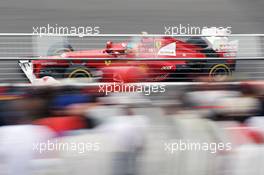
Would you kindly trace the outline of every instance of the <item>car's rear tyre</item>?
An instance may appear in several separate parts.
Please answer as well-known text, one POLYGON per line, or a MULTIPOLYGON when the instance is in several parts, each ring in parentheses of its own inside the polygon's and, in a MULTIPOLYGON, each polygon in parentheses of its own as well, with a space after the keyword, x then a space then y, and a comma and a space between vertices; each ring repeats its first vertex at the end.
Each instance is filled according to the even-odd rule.
POLYGON ((71 66, 65 70, 64 77, 67 78, 83 78, 92 79, 93 77, 91 72, 87 67, 83 66, 71 66))
POLYGON ((198 37, 194 36, 196 37, 190 37, 187 41, 186 39, 186 43, 187 43, 203 48, 207 48, 208 47, 208 43, 201 37, 198 37))
POLYGON ((72 50, 68 48, 59 48, 56 50, 54 50, 53 55, 60 55, 66 52, 71 52, 72 50))
POLYGON ((46 77, 44 76, 49 76, 55 78, 63 78, 63 68, 57 67, 45 67, 47 68, 42 69, 39 74, 39 78, 46 77))
POLYGON ((47 55, 50 56, 61 55, 62 53, 74 51, 73 47, 68 43, 66 42, 60 42, 53 44, 48 50, 47 55))
POLYGON ((217 64, 210 66, 208 70, 209 72, 209 78, 214 81, 225 81, 229 80, 232 75, 232 72, 229 66, 225 64, 217 64))

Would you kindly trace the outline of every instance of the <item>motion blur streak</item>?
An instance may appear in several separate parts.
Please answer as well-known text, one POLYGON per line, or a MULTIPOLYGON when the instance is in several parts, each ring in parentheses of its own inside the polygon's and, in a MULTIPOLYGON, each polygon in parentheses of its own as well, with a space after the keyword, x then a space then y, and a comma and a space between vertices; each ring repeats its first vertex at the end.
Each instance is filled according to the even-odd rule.
MULTIPOLYGON (((203 83, 188 85, 186 84, 167 86, 165 92, 148 95, 137 93, 123 93, 117 92, 106 95, 98 92, 98 86, 63 86, 58 85, 51 78, 51 83, 58 86, 34 86, 15 84, 19 82, 26 83, 27 79, 18 64, 19 57, 40 56, 51 43, 46 40, 42 46, 37 46, 34 39, 27 37, 14 37, 6 36, 0 38, 0 171, 0 175, 145 175, 263 175, 264 169, 263 163, 264 151, 264 82, 254 80, 264 80, 263 60, 245 60, 237 62, 234 74, 235 80, 248 82, 219 84, 203 83), (7 60, 13 56, 16 60, 7 60)), ((251 34, 263 33, 264 23, 263 0, 135 0, 131 1, 121 0, 19 0, 0 0, 0 33, 26 33, 35 32, 33 28, 50 25, 55 26, 84 26, 99 27, 101 34, 110 33, 114 34, 147 32, 151 33, 164 34, 168 27, 172 28, 181 24, 187 26, 229 27, 232 34, 240 33, 251 34)), ((239 57, 263 56, 263 38, 253 37, 248 40, 240 39, 239 47, 244 49, 239 51, 239 57)), ((91 49, 104 47, 107 40, 117 41, 112 38, 101 40, 93 40, 85 38, 69 38, 72 45, 78 50, 91 49)), ((178 30, 169 30, 170 33, 178 30)))
POLYGON ((190 86, 186 84, 175 86, 167 86, 165 92, 148 95, 137 93, 124 93, 116 92, 107 96, 98 92, 98 86, 0 86, 0 167, 1 174, 57 174, 72 174, 123 175, 127 174, 140 175, 162 174, 169 175, 173 174, 180 175, 232 174, 236 175, 247 174, 261 175, 263 171, 263 164, 262 159, 264 152, 264 122, 263 118, 264 112, 264 82, 251 81, 234 84, 208 83, 201 83, 190 86))

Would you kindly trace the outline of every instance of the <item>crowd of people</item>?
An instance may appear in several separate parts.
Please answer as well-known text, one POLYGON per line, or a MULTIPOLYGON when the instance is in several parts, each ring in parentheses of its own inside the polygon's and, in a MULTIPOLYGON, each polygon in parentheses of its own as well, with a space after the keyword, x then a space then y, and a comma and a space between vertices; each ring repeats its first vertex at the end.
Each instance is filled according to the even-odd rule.
POLYGON ((254 175, 262 174, 264 170, 262 165, 264 153, 264 82, 243 82, 230 84, 216 83, 199 83, 194 85, 166 86, 166 91, 159 94, 146 95, 138 93, 116 93, 107 95, 99 93, 96 86, 4 86, 0 87, 0 174, 12 175, 45 174, 73 174, 80 175, 84 174, 109 175, 135 175, 170 174, 185 175, 198 174, 202 175, 211 174, 230 174, 239 175, 243 174, 254 175), (211 148, 213 142, 219 147, 211 148), (227 144, 229 149, 223 149, 227 144))

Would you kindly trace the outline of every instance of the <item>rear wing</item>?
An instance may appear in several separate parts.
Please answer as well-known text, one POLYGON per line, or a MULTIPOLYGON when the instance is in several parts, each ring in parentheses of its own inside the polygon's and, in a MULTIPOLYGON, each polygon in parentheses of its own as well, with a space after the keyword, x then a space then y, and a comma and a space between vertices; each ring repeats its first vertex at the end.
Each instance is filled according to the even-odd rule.
POLYGON ((230 35, 230 34, 227 29, 218 29, 214 27, 212 28, 207 28, 202 30, 202 35, 211 35, 204 38, 207 40, 209 46, 213 49, 218 52, 229 52, 234 53, 234 57, 235 56, 238 50, 239 43, 238 40, 229 40, 231 39, 227 36, 230 35))

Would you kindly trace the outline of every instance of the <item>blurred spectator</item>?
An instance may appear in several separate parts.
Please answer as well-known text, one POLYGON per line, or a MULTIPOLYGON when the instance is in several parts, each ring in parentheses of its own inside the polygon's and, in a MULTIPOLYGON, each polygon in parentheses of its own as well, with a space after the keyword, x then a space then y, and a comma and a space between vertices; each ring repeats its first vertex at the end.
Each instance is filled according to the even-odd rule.
POLYGON ((101 132, 112 133, 117 137, 117 143, 119 151, 114 154, 113 165, 113 175, 137 175, 139 166, 138 163, 138 159, 141 152, 144 147, 146 130, 148 123, 144 116, 135 115, 131 109, 137 105, 141 105, 145 103, 149 103, 150 101, 144 98, 140 94, 122 93, 112 94, 110 96, 106 97, 100 99, 101 103, 109 105, 105 109, 99 108, 103 116, 108 118, 104 120, 100 114, 95 112, 99 107, 87 111, 86 117, 101 120, 100 124, 97 126, 97 130, 101 132))
MULTIPOLYGON (((231 156, 242 153, 235 152, 245 145, 263 146, 264 137, 262 116, 264 100, 263 83, 248 82, 244 84, 235 84, 229 85, 209 82, 192 86, 186 85, 181 87, 173 86, 161 95, 156 95, 145 96, 139 93, 114 93, 108 96, 99 96, 98 92, 90 91, 90 87, 57 86, 53 87, 12 87, 0 88, 0 173, 13 174, 30 174, 31 160, 40 157, 33 148, 33 145, 54 138, 60 141, 87 141, 96 140, 113 141, 115 145, 110 156, 106 158, 101 154, 94 156, 101 160, 105 159, 109 163, 108 158, 112 161, 108 174, 120 175, 151 174, 224 174, 228 163, 232 162, 231 156), (235 147, 229 152, 218 151, 213 155, 208 152, 180 152, 170 155, 164 151, 163 144, 176 139, 185 139, 189 141, 198 141, 217 142, 229 141, 235 147), (139 173, 140 168, 144 169, 139 173)), ((79 154, 60 152, 62 163, 67 158, 61 169, 66 169, 73 173, 77 169, 84 159, 88 159, 97 153, 79 154)), ((78 171, 77 175, 88 173, 87 169, 78 171)), ((94 161, 101 163, 98 159, 86 161, 90 163, 94 161)), ((260 151, 262 149, 256 149, 252 146, 252 150, 260 151)), ((237 169, 230 164, 229 168, 237 169)), ((255 155, 263 155, 256 151, 255 155)), ((81 165, 85 168, 86 164, 81 165)))
POLYGON ((89 103, 94 101, 94 97, 83 94, 82 94, 76 90, 72 89, 68 89, 68 91, 59 92, 59 94, 53 96, 53 98, 50 102, 51 104, 50 111, 50 115, 34 121, 35 125, 36 124, 47 126, 53 130, 60 135, 67 131, 73 130, 82 129, 87 127, 87 123, 85 119, 85 118, 82 117, 83 112, 82 111, 86 110, 90 104, 89 103))
POLYGON ((49 127, 51 129, 55 132, 56 132, 58 136, 62 136, 64 132, 72 130, 82 129, 86 127, 85 122, 82 117, 76 116, 58 116, 60 117, 49 116, 51 117, 39 119, 34 121, 34 124, 45 126, 49 127))
POLYGON ((11 175, 18 175, 16 174, 25 175, 30 175, 30 164, 37 150, 34 150, 34 146, 38 143, 44 142, 48 139, 53 138, 53 132, 48 129, 48 128, 40 126, 36 126, 31 124, 32 118, 30 111, 32 111, 31 105, 31 101, 23 99, 10 101, 6 104, 5 109, 1 114, 4 119, 5 126, 0 127, 0 152, 1 164, 6 168, 1 168, 1 173, 11 175))

